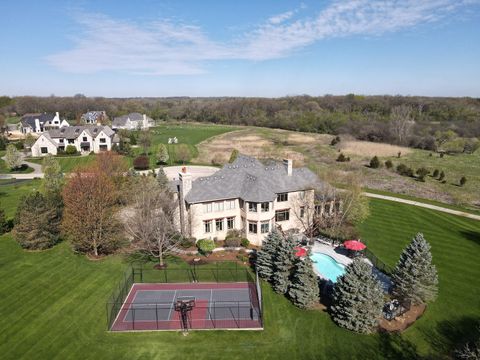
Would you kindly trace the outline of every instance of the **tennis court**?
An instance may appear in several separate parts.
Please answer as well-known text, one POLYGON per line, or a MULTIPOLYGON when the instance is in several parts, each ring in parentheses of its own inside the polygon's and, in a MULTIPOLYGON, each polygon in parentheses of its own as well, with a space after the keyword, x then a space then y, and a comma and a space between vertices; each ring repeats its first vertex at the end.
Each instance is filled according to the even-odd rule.
POLYGON ((207 329, 262 329, 261 312, 261 307, 255 283, 249 282, 237 282, 233 283, 134 283, 120 308, 116 310, 117 315, 110 329, 112 331, 172 330, 207 329), (175 306, 181 301, 190 301, 192 305, 191 309, 183 314, 175 306))

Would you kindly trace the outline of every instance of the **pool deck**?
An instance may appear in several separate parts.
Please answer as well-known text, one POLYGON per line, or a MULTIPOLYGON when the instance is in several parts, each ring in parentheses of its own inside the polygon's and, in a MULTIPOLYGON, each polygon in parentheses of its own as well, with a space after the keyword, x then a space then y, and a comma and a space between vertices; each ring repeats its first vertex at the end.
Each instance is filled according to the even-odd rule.
MULTIPOLYGON (((329 256, 339 263, 347 267, 353 260, 347 256, 336 252, 334 247, 330 245, 323 243, 319 241, 315 241, 314 245, 312 247, 312 252, 317 253, 321 253, 329 256)), ((388 291, 392 284, 390 279, 387 275, 383 273, 373 266, 370 260, 366 258, 361 259, 373 267, 373 272, 377 278, 380 282, 384 291, 388 291)), ((314 266, 314 271, 320 278, 324 278, 316 269, 314 266)))

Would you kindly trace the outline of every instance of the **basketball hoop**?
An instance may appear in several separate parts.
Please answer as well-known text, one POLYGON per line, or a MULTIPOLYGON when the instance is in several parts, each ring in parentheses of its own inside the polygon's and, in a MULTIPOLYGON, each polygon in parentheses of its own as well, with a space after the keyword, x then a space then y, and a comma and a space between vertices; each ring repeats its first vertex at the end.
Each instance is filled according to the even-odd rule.
POLYGON ((188 332, 188 315, 190 311, 194 308, 195 304, 195 299, 193 298, 185 298, 181 299, 177 299, 174 306, 174 310, 180 312, 181 317, 181 321, 182 327, 184 332, 188 332))

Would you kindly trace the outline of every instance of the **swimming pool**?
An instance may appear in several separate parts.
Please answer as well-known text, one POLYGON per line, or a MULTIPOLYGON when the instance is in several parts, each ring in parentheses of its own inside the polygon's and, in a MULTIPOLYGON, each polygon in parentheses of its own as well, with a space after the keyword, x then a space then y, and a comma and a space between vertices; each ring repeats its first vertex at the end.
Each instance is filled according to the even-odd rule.
POLYGON ((309 257, 312 259, 314 267, 321 276, 335 283, 338 277, 342 276, 345 272, 345 266, 339 263, 333 258, 325 254, 321 253, 314 253, 309 257))

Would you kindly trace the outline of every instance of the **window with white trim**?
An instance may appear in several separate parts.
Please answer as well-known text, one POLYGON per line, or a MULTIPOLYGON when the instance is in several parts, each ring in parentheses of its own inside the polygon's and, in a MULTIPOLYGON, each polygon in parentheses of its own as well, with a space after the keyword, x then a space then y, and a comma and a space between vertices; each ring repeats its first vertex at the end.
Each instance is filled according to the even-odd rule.
POLYGON ((223 231, 224 227, 224 219, 217 219, 215 220, 216 226, 216 230, 217 232, 222 231, 223 231))
POLYGON ((212 229, 212 221, 210 220, 206 221, 204 221, 204 229, 205 233, 210 233, 212 229))
POLYGON ((288 193, 281 193, 277 194, 277 202, 284 202, 288 201, 288 193))
POLYGON ((250 233, 255 233, 256 235, 257 231, 257 222, 250 222, 249 220, 248 225, 249 234, 250 233))
POLYGON ((288 221, 289 219, 289 209, 286 209, 282 210, 277 210, 275 214, 275 221, 277 222, 288 221))
POLYGON ((205 203, 204 206, 204 213, 211 213, 212 211, 212 203, 205 203))
POLYGON ((228 200, 225 202, 225 206, 226 210, 231 210, 236 208, 235 202, 237 201, 234 200, 228 200))
POLYGON ((248 202, 248 211, 251 212, 257 212, 257 203, 255 202, 248 202))
POLYGON ((261 211, 264 212, 268 212, 269 210, 269 202, 264 202, 262 203, 261 204, 261 211))
POLYGON ((235 225, 235 218, 233 217, 229 217, 231 218, 227 218, 227 229, 230 230, 234 229, 235 225))
POLYGON ((214 210, 213 208, 214 212, 216 212, 223 211, 224 209, 224 202, 222 201, 220 202, 215 202, 214 205, 214 210))
POLYGON ((305 214, 305 208, 306 207, 302 206, 300 208, 300 218, 304 218, 305 214))
POLYGON ((269 231, 269 223, 268 221, 266 222, 262 222, 261 225, 260 229, 262 234, 268 233, 269 231))

